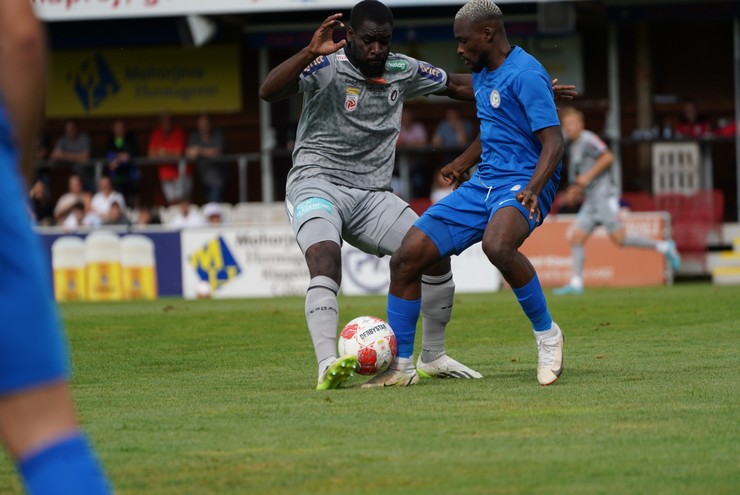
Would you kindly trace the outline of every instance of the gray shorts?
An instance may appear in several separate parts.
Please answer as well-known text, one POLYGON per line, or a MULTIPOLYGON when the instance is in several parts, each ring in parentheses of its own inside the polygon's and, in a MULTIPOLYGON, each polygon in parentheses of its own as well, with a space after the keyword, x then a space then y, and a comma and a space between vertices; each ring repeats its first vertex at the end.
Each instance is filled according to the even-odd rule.
POLYGON ((581 230, 587 233, 591 233, 598 225, 604 225, 609 232, 613 232, 622 227, 617 215, 619 208, 619 202, 616 196, 587 198, 579 210, 576 220, 576 227, 581 230))
POLYGON ((401 241, 418 217, 402 199, 388 191, 369 191, 337 185, 321 179, 305 179, 292 183, 287 191, 286 210, 301 250, 305 253, 306 249, 316 243, 329 240, 341 245, 343 239, 350 244, 367 253, 379 256, 393 253, 400 245, 401 241))

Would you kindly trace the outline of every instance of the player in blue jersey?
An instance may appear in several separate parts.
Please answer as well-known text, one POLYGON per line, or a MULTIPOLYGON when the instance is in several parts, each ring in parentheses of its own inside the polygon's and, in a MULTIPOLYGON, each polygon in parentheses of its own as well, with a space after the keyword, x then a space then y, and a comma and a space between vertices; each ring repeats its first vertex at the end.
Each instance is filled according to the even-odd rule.
POLYGON ((487 257, 500 270, 532 324, 539 353, 537 377, 540 385, 550 385, 560 377, 563 360, 563 335, 558 325, 553 322, 535 269, 518 248, 547 215, 558 187, 564 143, 548 74, 539 62, 519 47, 510 45, 507 39, 501 10, 490 0, 471 0, 456 13, 454 31, 458 44, 457 53, 473 71, 473 86, 481 132, 478 140, 457 160, 442 170, 449 180, 456 180, 480 158, 476 173, 451 194, 428 209, 409 231, 391 260, 391 282, 388 298, 388 320, 398 340, 398 356, 389 369, 367 382, 363 387, 411 385, 418 380, 411 358, 420 305, 421 273, 440 259, 460 252, 480 241, 487 257))
POLYGON ((3 442, 16 464, 29 494, 86 495, 106 494, 110 492, 105 476, 90 447, 78 427, 67 381, 68 373, 61 325, 51 293, 51 287, 39 240, 32 230, 25 202, 24 181, 18 170, 19 163, 27 181, 32 178, 35 143, 39 121, 43 109, 45 54, 43 31, 27 0, 1 0, 0 6, 0 175, 0 281, 0 432, 3 442))

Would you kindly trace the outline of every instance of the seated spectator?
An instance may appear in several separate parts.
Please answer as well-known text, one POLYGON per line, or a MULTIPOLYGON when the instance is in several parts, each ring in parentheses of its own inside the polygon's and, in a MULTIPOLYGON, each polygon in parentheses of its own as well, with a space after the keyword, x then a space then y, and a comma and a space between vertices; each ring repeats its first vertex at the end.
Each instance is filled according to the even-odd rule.
POLYGON ((197 167, 207 201, 218 202, 222 201, 224 188, 227 178, 227 170, 224 163, 210 160, 221 155, 224 147, 224 139, 221 131, 212 127, 209 115, 204 114, 198 117, 196 130, 191 133, 186 151, 187 158, 196 162, 197 167))
POLYGON ((696 101, 692 99, 687 99, 684 103, 683 108, 683 112, 675 128, 675 132, 676 137, 691 138, 697 138, 711 133, 711 126, 705 115, 699 113, 696 101))
POLYGON ((49 158, 54 161, 72 165, 72 171, 82 179, 83 187, 87 190, 93 190, 94 174, 93 166, 88 162, 90 158, 91 148, 91 142, 89 136, 80 130, 75 120, 67 120, 64 126, 64 134, 58 139, 49 158))
POLYGON ((141 207, 138 211, 135 221, 135 225, 138 226, 161 225, 161 221, 157 212, 156 209, 148 207, 141 207))
MULTIPOLYGON (((445 117, 438 125, 432 138, 432 146, 439 147, 459 147, 461 151, 470 144, 473 138, 473 124, 468 120, 462 119, 458 111, 454 108, 450 108, 445 112, 445 117)), ((446 159, 446 163, 451 161, 460 153, 456 152, 450 154, 451 158, 446 159)))
POLYGON ((45 182, 39 178, 35 182, 30 191, 29 196, 30 209, 32 217, 35 223, 40 226, 49 226, 54 224, 54 214, 48 188, 45 182))
MULTIPOLYGON (((425 127, 420 122, 416 121, 413 112, 408 109, 404 109, 402 115, 401 126, 397 143, 397 147, 402 148, 424 148, 428 143, 428 136, 425 127)), ((428 186, 428 175, 426 163, 421 156, 413 153, 408 155, 409 172, 411 181, 411 191, 406 191, 413 197, 420 197, 428 195, 424 191, 428 186)), ((394 190, 398 193, 401 187, 396 178, 394 186, 394 190)))
POLYGON ((104 223, 107 223, 112 203, 118 203, 120 208, 125 208, 126 203, 122 194, 113 189, 111 177, 103 176, 99 179, 98 186, 98 192, 92 197, 91 206, 92 210, 99 216, 104 223))
POLYGON ((76 202, 73 206, 70 213, 61 224, 66 232, 72 232, 81 227, 99 227, 102 223, 101 219, 90 208, 90 196, 88 195, 85 202, 81 201, 76 202))
POLYGON ((130 225, 128 218, 125 211, 125 207, 121 201, 117 200, 113 200, 110 204, 108 213, 102 220, 102 225, 121 225, 125 226, 130 225))
POLYGON ((112 129, 106 145, 106 157, 108 161, 108 168, 114 189, 122 194, 126 200, 126 204, 132 207, 136 205, 138 189, 139 171, 132 161, 138 152, 137 142, 133 134, 127 131, 123 120, 119 119, 113 122, 112 129))
POLYGON ((185 134, 183 129, 178 126, 173 126, 170 113, 161 113, 159 126, 154 129, 150 136, 147 155, 151 158, 161 158, 165 160, 160 164, 158 172, 164 198, 167 204, 175 204, 178 198, 191 195, 192 187, 192 168, 187 164, 184 176, 180 177, 179 172, 179 161, 185 149, 185 134))
POLYGON ((89 197, 89 193, 84 191, 82 181, 79 175, 73 174, 68 178, 68 191, 59 198, 54 209, 54 216, 56 224, 62 225, 74 206, 78 202, 85 202, 86 197, 89 197))
POLYGON ((191 203, 188 197, 183 197, 178 202, 178 213, 169 221, 168 226, 170 227, 179 229, 187 227, 200 227, 208 225, 206 219, 198 212, 191 209, 191 203))
POLYGON ((212 202, 204 205, 202 211, 204 216, 209 224, 219 224, 223 223, 223 216, 222 212, 221 207, 218 203, 212 202))

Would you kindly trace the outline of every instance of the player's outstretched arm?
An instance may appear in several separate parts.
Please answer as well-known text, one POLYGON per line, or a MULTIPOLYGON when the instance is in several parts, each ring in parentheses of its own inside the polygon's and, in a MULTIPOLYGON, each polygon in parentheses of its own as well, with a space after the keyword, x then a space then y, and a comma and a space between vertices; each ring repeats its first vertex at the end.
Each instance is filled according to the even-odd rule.
POLYGON ((597 177, 608 169, 613 164, 614 156, 610 150, 606 150, 600 155, 595 164, 589 171, 576 177, 576 184, 584 189, 597 177))
POLYGON ((35 164, 35 143, 43 111, 45 76, 45 39, 41 25, 34 16, 29 2, 1 0, 0 5, 0 79, 0 93, 8 110, 8 115, 15 133, 14 137, 21 154, 21 170, 28 184, 32 183, 35 164))
POLYGON ((482 150, 480 138, 480 133, 475 140, 457 157, 451 162, 443 167, 440 171, 446 183, 452 185, 455 189, 469 178, 468 172, 472 167, 478 163, 482 150))
POLYGON ((321 55, 328 55, 337 51, 346 45, 346 40, 341 40, 335 44, 333 40, 333 33, 335 29, 343 27, 343 23, 338 20, 343 14, 339 13, 328 17, 315 32, 309 45, 270 71, 261 86, 259 92, 260 97, 269 102, 278 101, 294 94, 298 93, 298 79, 301 72, 317 57, 321 55))

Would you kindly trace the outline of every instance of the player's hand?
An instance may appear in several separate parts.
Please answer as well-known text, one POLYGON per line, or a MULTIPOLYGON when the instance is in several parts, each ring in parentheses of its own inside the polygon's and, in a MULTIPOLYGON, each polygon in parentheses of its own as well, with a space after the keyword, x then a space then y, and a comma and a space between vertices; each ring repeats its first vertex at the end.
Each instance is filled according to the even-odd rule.
POLYGON ((341 12, 328 17, 315 32, 308 48, 310 52, 316 56, 332 54, 346 45, 347 41, 343 40, 336 43, 333 40, 334 29, 343 28, 344 24, 338 20, 342 16, 341 12))
POLYGON ((554 92, 554 99, 557 101, 563 101, 572 100, 578 94, 575 85, 558 85, 558 78, 552 79, 552 88, 554 92))
POLYGON ((516 199, 526 208, 528 208, 530 213, 529 218, 530 220, 534 219, 538 222, 540 221, 541 213, 538 206, 538 196, 528 189, 526 189, 516 194, 516 199))
POLYGON ((578 175, 575 180, 575 185, 579 186, 581 189, 585 189, 589 184, 590 183, 590 179, 584 174, 580 175, 578 175))
POLYGON ((439 169, 445 183, 453 186, 453 189, 457 189, 462 183, 470 179, 469 167, 456 161, 454 161, 439 169))

